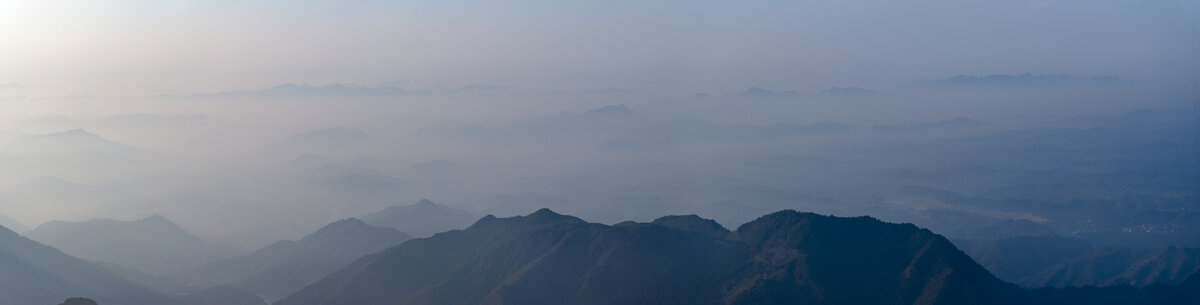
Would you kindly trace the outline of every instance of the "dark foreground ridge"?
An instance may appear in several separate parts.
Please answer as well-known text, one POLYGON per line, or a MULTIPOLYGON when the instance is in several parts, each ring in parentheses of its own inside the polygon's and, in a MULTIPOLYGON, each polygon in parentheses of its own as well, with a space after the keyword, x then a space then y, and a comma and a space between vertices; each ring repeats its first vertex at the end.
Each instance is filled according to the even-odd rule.
POLYGON ((484 217, 467 229, 445 232, 429 238, 415 239, 361 259, 281 301, 277 305, 466 304, 1199 304, 1200 276, 1194 275, 1179 286, 1168 286, 1025 290, 995 278, 943 237, 910 224, 890 224, 868 217, 843 218, 791 211, 777 211, 729 231, 708 220, 689 216, 664 217, 652 223, 595 224, 543 209, 527 216, 506 218, 484 217))

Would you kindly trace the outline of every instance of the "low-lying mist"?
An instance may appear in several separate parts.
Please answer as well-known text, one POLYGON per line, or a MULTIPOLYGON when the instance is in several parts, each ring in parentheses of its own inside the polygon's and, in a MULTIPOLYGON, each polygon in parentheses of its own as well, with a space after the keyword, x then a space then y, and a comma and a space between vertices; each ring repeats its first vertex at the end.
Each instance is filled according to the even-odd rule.
POLYGON ((1018 75, 915 80, 885 90, 845 87, 809 92, 747 87, 745 91, 672 93, 660 90, 605 89, 570 91, 475 85, 455 89, 287 84, 261 90, 122 98, 4 101, 16 109, 38 109, 5 116, 0 134, 0 214, 14 220, 4 226, 29 229, 49 220, 136 219, 160 214, 210 242, 252 249, 280 239, 296 239, 327 223, 425 199, 481 215, 519 216, 544 207, 597 222, 647 221, 666 214, 698 214, 733 227, 775 210, 792 209, 839 215, 870 215, 893 222, 912 222, 950 236, 1004 220, 1021 219, 1042 223, 1062 232, 1094 237, 1092 243, 1149 246, 1195 243, 1200 235, 1196 188, 1198 164, 1195 119, 1187 88, 1110 78, 1018 75))

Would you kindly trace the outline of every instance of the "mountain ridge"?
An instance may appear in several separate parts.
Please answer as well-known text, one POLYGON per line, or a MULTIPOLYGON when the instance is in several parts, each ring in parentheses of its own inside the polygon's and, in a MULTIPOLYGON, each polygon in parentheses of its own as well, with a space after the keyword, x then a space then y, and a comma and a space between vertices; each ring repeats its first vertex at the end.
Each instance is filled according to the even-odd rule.
POLYGON ((441 232, 457 229, 463 229, 471 225, 477 218, 469 212, 436 203, 428 199, 422 199, 416 203, 409 205, 392 205, 382 210, 359 217, 363 222, 375 226, 393 228, 416 237, 426 237, 441 232))
POLYGON ((819 304, 871 302, 918 304, 952 304, 967 300, 1001 300, 1001 292, 1018 288, 998 280, 939 235, 914 226, 889 224, 868 217, 840 218, 788 211, 769 214, 739 227, 730 238, 719 238, 657 224, 627 222, 611 226, 589 223, 577 218, 542 209, 528 215, 505 218, 485 216, 467 229, 437 234, 433 237, 413 240, 361 259, 281 301, 278 305, 352 304, 538 304, 774 304, 804 300, 819 304), (865 265, 856 263, 877 255, 856 243, 827 237, 845 224, 871 227, 848 233, 890 245, 891 249, 909 249, 912 255, 865 265), (860 270, 883 268, 895 271, 898 277, 839 276, 830 266, 860 270), (895 292, 887 294, 862 294, 850 287, 861 287, 864 281, 879 291, 895 292), (836 255, 819 255, 811 251, 827 247, 846 251, 836 255), (987 288, 946 290, 977 281, 987 288))
POLYGON ((386 248, 410 239, 409 235, 394 229, 371 226, 355 218, 348 218, 333 222, 296 241, 286 240, 273 243, 250 254, 214 262, 203 266, 194 271, 200 283, 227 285, 255 293, 268 300, 274 300, 298 290, 360 257, 386 248))

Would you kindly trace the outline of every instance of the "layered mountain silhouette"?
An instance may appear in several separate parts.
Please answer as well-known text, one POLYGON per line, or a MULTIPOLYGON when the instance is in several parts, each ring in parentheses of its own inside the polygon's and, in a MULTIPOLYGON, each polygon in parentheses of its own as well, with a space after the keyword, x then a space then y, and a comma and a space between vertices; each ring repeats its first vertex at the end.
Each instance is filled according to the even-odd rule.
POLYGON ((997 74, 982 76, 960 75, 944 79, 930 80, 924 80, 917 83, 918 86, 930 87, 944 89, 950 89, 955 87, 966 88, 1004 88, 1008 89, 1025 88, 1050 88, 1073 87, 1116 86, 1130 84, 1129 80, 1108 76, 1100 76, 1086 77, 1062 74, 1044 75, 1036 75, 1028 73, 1016 75, 1007 75, 997 74))
POLYGON ((1058 264, 1086 254, 1092 250, 1092 246, 1082 239, 1053 236, 1020 236, 995 239, 956 240, 955 244, 960 247, 972 258, 1001 279, 1016 282, 1058 264))
MULTIPOLYGON (((281 305, 366 304, 1048 304, 1088 298, 1084 293, 1121 295, 1115 299, 1136 303, 1183 304, 1197 295, 1181 286, 1155 286, 1145 289, 1103 289, 1099 292, 1078 290, 1049 290, 1027 291, 997 279, 943 237, 909 224, 890 224, 868 217, 843 218, 791 211, 771 213, 729 232, 712 221, 692 216, 668 216, 649 223, 626 222, 610 226, 592 223, 543 209, 529 215, 508 218, 484 217, 467 229, 446 232, 429 238, 416 239, 368 256, 275 304, 281 305)), ((1128 304, 1100 301, 1095 304, 1128 304)))
POLYGON ((875 90, 868 89, 857 87, 830 87, 832 88, 825 89, 816 94, 817 96, 829 98, 847 98, 866 97, 883 95, 883 93, 875 90))
POLYGON ((417 237, 427 237, 440 232, 458 229, 463 229, 471 225, 477 218, 472 213, 435 203, 427 199, 422 199, 418 203, 410 205, 398 205, 389 207, 383 210, 362 216, 362 221, 375 226, 393 228, 417 237))
POLYGON ((206 243, 164 217, 156 215, 133 221, 121 221, 109 219, 98 219, 81 222, 53 221, 46 223, 27 233, 30 238, 59 249, 68 254, 86 259, 113 263, 158 275, 171 275, 214 259, 226 254, 225 250, 206 243))
POLYGON ((0 215, 0 225, 9 229, 16 232, 23 232, 28 230, 28 228, 22 224, 4 215, 0 215))
POLYGON ((172 304, 172 300, 147 288, 138 285, 96 264, 70 256, 58 250, 21 236, 0 226, 0 304, 58 304, 69 298, 84 296, 104 304, 153 305, 172 304))
POLYGON ((1045 270, 1050 267, 1084 255, 1093 250, 1091 244, 1082 239, 1060 236, 1047 226, 1026 220, 1007 220, 972 231, 967 234, 970 238, 955 240, 954 243, 977 262, 999 278, 1007 281, 1020 283, 1025 278, 1045 270))
POLYGON ((19 140, 6 146, 6 150, 15 153, 42 154, 99 155, 107 157, 126 157, 141 154, 139 150, 124 144, 109 140, 83 129, 73 129, 56 133, 33 136, 19 140))
POLYGON ((326 275, 365 255, 385 249, 410 239, 409 235, 393 229, 370 226, 357 219, 349 218, 326 225, 315 232, 297 241, 280 241, 245 256, 227 259, 208 264, 196 270, 195 275, 201 281, 206 283, 225 284, 258 294, 269 300, 277 299, 315 282, 326 275))
POLYGON ((1055 265, 1042 272, 1019 281, 1023 285, 1033 287, 1071 287, 1094 286, 1129 286, 1142 287, 1160 283, 1165 284, 1173 284, 1183 282, 1188 276, 1200 271, 1200 249, 1171 247, 1160 252, 1147 254, 1141 254, 1129 249, 1109 248, 1099 249, 1081 257, 1055 265))
POLYGON ((767 215, 726 234, 713 223, 696 217, 667 217, 649 224, 628 222, 610 226, 590 223, 544 209, 527 216, 507 218, 485 217, 469 228, 408 242, 362 259, 282 301, 280 305, 321 304, 790 304, 940 304, 1001 303, 1014 287, 997 280, 942 237, 910 225, 887 224, 871 218, 840 218, 788 211, 767 215))

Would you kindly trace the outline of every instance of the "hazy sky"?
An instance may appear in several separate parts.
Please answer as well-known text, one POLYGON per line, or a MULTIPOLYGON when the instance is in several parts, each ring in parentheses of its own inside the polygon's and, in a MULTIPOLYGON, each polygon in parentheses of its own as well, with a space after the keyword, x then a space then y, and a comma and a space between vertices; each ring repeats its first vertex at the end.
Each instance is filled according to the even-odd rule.
POLYGON ((1188 4, 1182 0, 892 1, 448 1, 110 1, 0 0, 0 82, 22 90, 0 88, 0 96, 135 96, 260 89, 287 82, 320 84, 339 83, 371 85, 407 79, 454 86, 482 83, 554 89, 575 86, 646 88, 684 93, 733 91, 755 86, 788 90, 816 90, 833 86, 888 87, 903 82, 965 74, 1042 74, 1107 75, 1145 81, 1179 81, 1189 73, 1191 28, 1188 4))
POLYGON ((1175 110, 1191 105, 1195 4, 1184 0, 638 1, 419 1, 317 0, 263 1, 119 1, 0 0, 0 214, 33 226, 52 219, 135 218, 160 213, 211 239, 231 239, 252 246, 305 233, 333 220, 423 198, 485 212, 494 207, 521 214, 545 205, 620 220, 629 215, 652 217, 668 212, 690 213, 709 203, 711 213, 744 214, 750 210, 725 201, 771 209, 815 207, 782 204, 815 189, 837 195, 861 194, 855 187, 885 190, 865 183, 852 170, 918 164, 927 157, 920 151, 870 161, 882 144, 983 124, 985 131, 1038 126, 1077 127, 1076 117, 1096 115, 1121 118, 1131 110, 1175 110), (911 86, 920 80, 1027 73, 1035 85, 1010 91, 911 86), (789 174, 774 180, 742 159, 774 155, 843 157, 846 163, 802 162, 781 167, 789 174), (361 146, 345 145, 339 133, 312 143, 294 140, 295 134, 341 126, 367 135, 361 146), (780 135, 818 122, 844 124, 855 136, 803 131, 780 135), (846 98, 819 94, 830 87, 859 87, 876 90, 846 98), (752 87, 782 93, 772 99, 738 95, 752 87), (617 103, 616 113, 574 115, 617 103), (1122 78, 1120 84, 1090 82, 1095 75, 1122 78), (922 132, 887 134, 885 125, 922 132), (555 206, 554 195, 575 201, 555 206), (530 205, 496 206, 511 201, 530 205), (730 178, 732 168, 746 171, 730 178))

